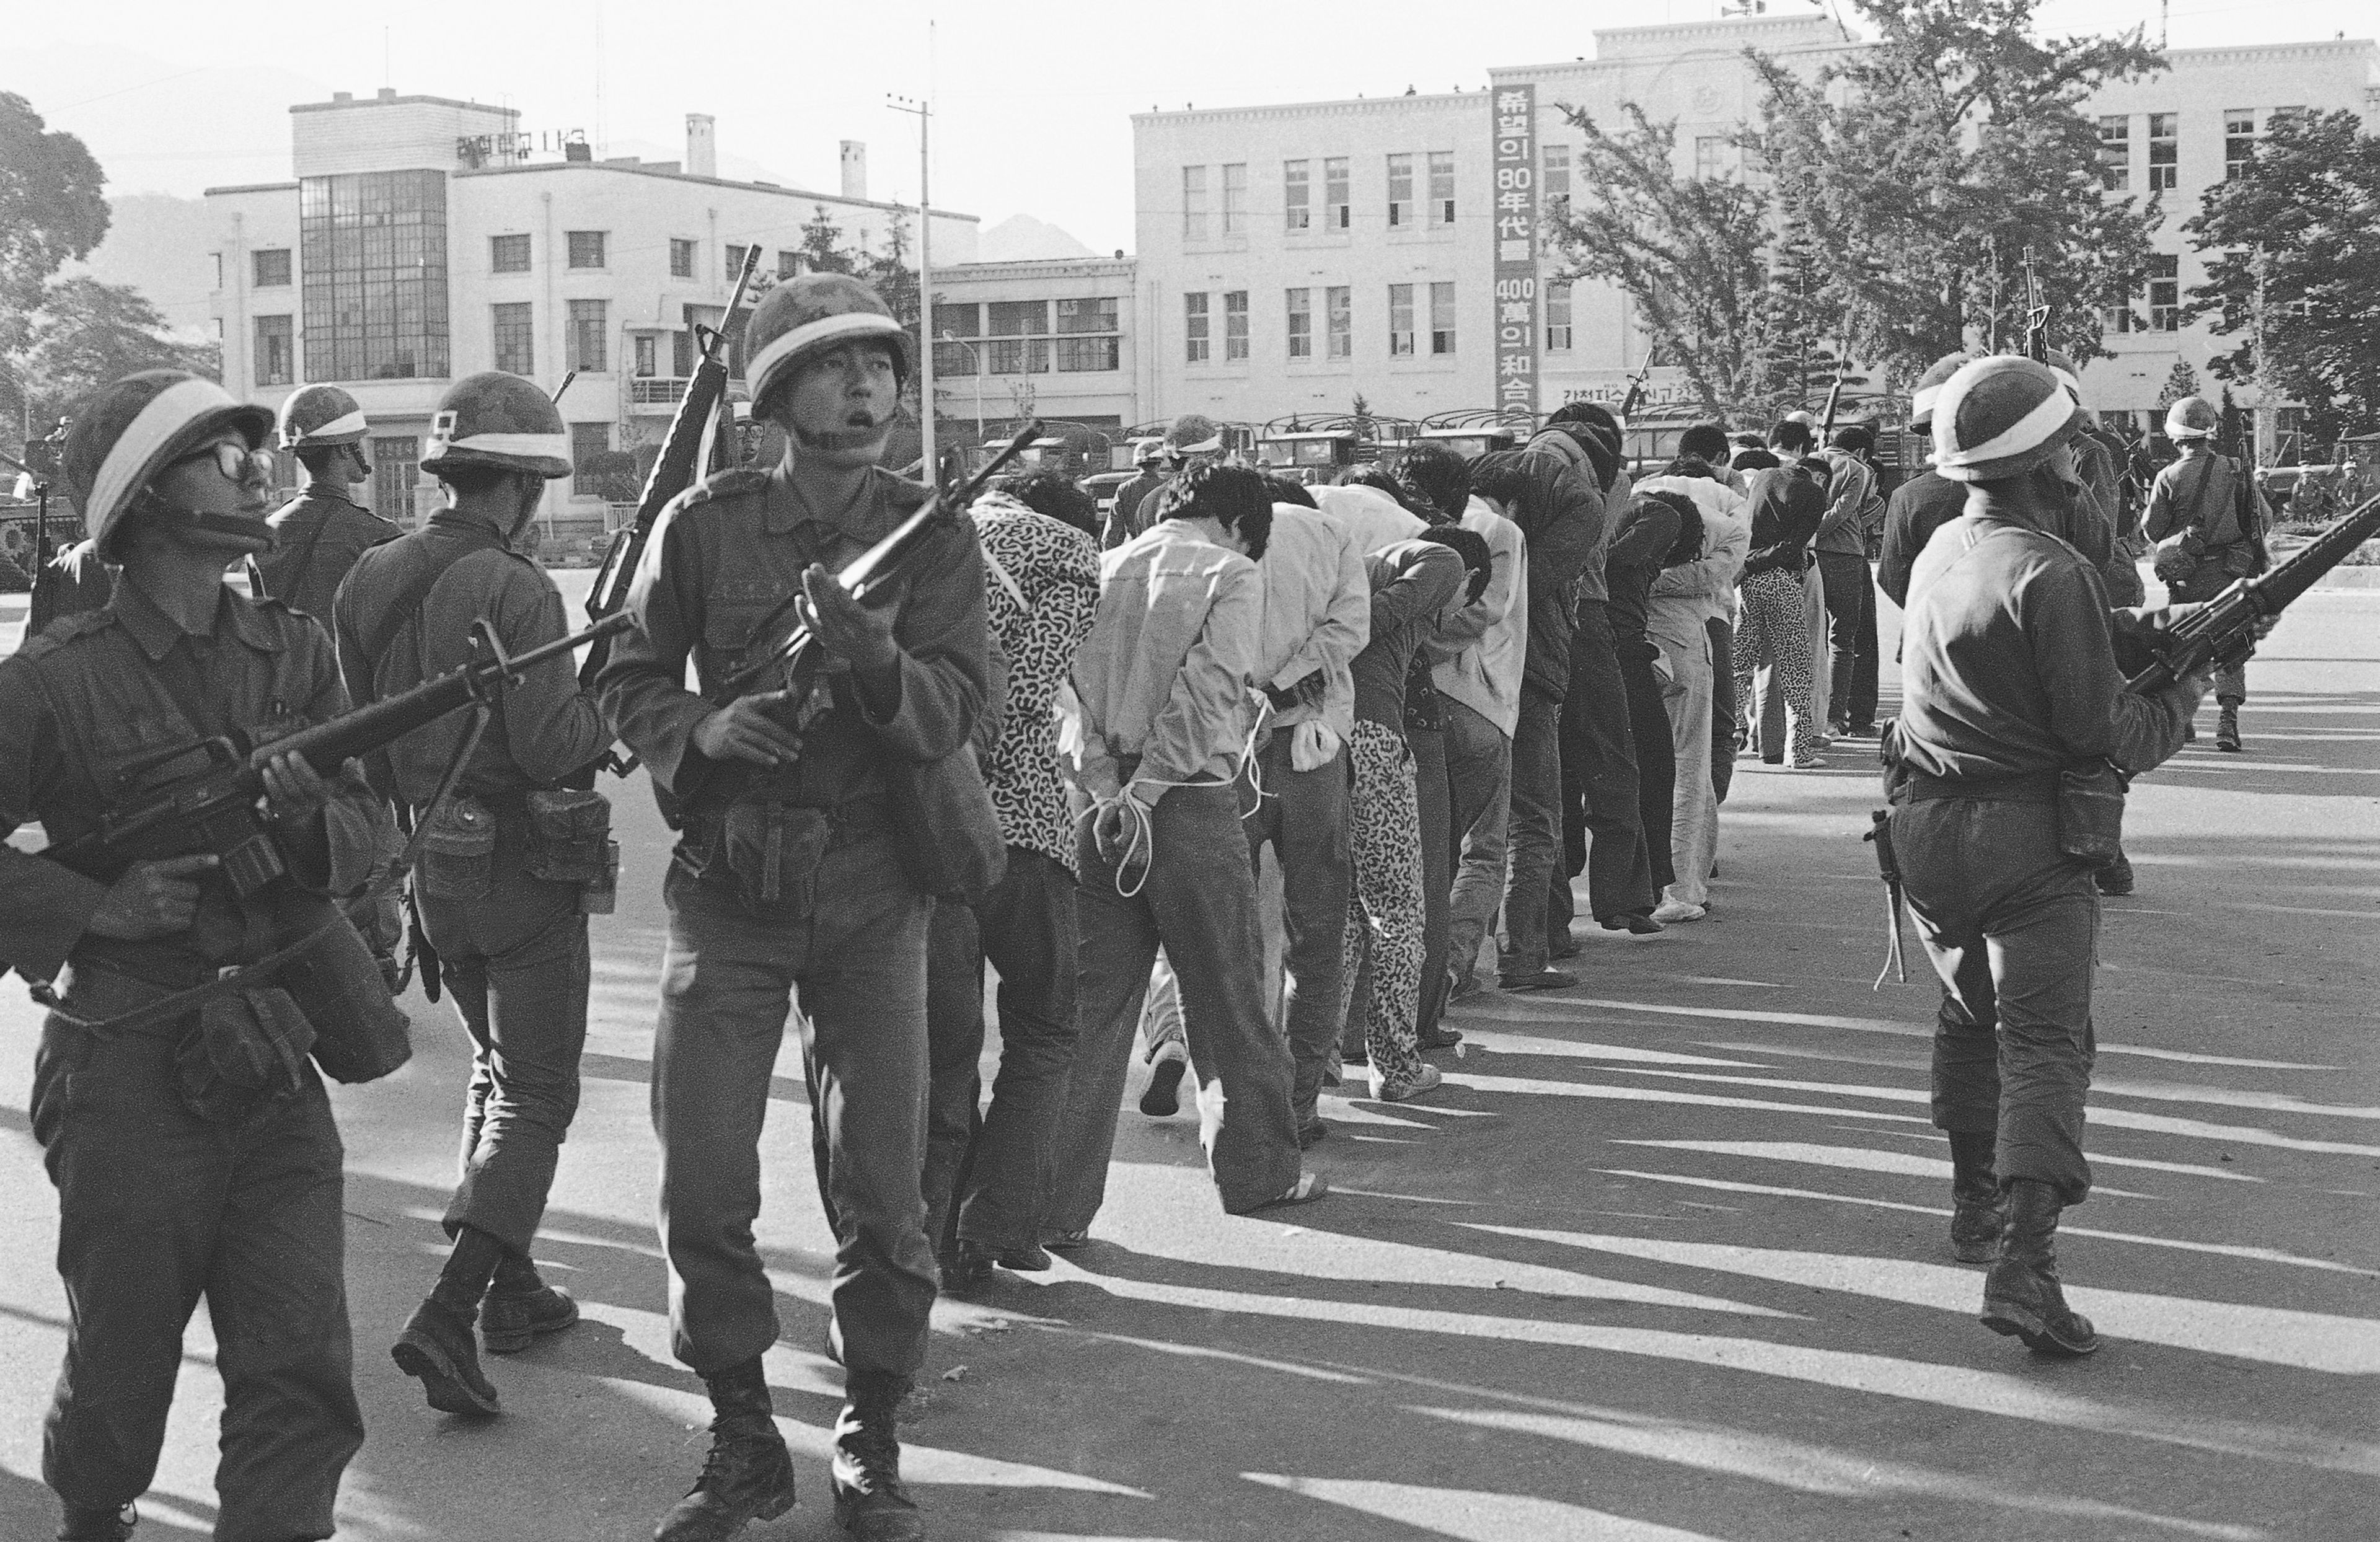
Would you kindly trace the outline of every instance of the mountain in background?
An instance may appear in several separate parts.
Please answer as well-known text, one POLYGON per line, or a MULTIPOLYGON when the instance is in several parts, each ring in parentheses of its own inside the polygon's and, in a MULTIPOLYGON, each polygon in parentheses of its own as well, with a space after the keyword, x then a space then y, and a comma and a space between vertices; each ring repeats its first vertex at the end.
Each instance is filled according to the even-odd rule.
POLYGON ((1027 214, 1017 214, 980 231, 976 261, 983 262, 1090 258, 1100 255, 1066 231, 1027 214))
POLYGON ((154 192, 110 198, 111 221, 106 236, 85 262, 67 264, 60 276, 91 276, 103 283, 132 286, 157 307, 176 332, 188 339, 210 338, 214 334, 208 301, 214 285, 213 241, 203 200, 154 192))

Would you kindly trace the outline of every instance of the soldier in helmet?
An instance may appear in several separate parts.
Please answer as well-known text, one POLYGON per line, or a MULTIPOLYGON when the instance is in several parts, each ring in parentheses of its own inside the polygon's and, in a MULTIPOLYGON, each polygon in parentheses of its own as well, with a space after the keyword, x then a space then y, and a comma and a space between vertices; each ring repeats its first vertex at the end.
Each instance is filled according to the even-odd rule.
POLYGON ((838 1520, 868 1542, 920 1536, 921 1521, 901 1481, 894 1411, 922 1362, 938 1279, 919 1189, 929 1075, 924 954, 931 904, 899 862, 888 768, 946 758, 969 740, 990 689, 984 579, 973 530, 961 520, 908 568, 891 601, 861 608, 833 575, 894 528, 929 494, 879 467, 912 361, 910 340, 872 289, 847 275, 812 273, 777 286, 747 323, 746 357, 755 411, 787 432, 779 464, 717 474, 679 497, 658 521, 626 601, 639 625, 623 637, 599 684, 623 738, 644 760, 681 836, 664 889, 671 919, 654 1053, 653 1111, 662 1152, 660 1201, 677 1356, 703 1377, 714 1408, 712 1451, 694 1488, 661 1523, 662 1542, 716 1542, 794 1503, 792 1460, 773 1424, 761 1356, 780 1333, 774 1291, 752 1241, 760 1198, 759 1142, 792 992, 797 989, 821 1196, 837 1238, 829 1345, 847 1376, 831 1475, 838 1520), (828 660, 818 687, 797 703, 783 689, 723 700, 721 678, 782 641, 799 619, 828 660), (702 691, 685 686, 690 659, 702 691))
MULTIPOLYGON (((2221 421, 2216 407, 2195 395, 2176 402, 2168 411, 2165 431, 2180 451, 2180 457, 2156 474, 2142 528, 2153 550, 2153 569, 2176 602, 2210 600, 2238 579, 2262 571, 2265 565, 2264 536, 2271 518, 2262 494, 2234 458, 2215 453, 2212 443, 2221 421)), ((2218 751, 2236 753, 2242 749, 2238 713, 2245 699, 2244 663, 2221 670, 2214 681, 2219 709, 2216 742, 2218 751)))
POLYGON ((276 538, 274 548, 249 559, 253 589, 327 624, 339 585, 365 551, 397 538, 403 530, 358 504, 351 495, 352 487, 368 480, 373 470, 362 449, 369 424, 355 397, 335 385, 314 384, 299 387, 284 401, 277 418, 281 448, 294 455, 300 469, 299 495, 268 519, 276 538))
POLYGON ((2111 851, 2124 773, 2146 771, 2174 753, 2208 681, 2201 675, 2150 697, 2126 693, 2118 650, 2155 617, 2109 609, 2098 565, 2055 534, 2073 505, 2078 476, 2067 444, 2082 428, 2082 409, 2047 365, 2001 355, 1964 364, 1943 383, 1931 418, 1937 474, 1967 491, 1964 511, 1932 534, 1908 581, 1901 715, 1885 740, 1891 829, 1911 908, 1943 988, 1933 1055, 1933 1119, 1949 1135, 1954 1163, 1952 1249, 1965 1262, 1995 1262, 1985 1286, 1984 1324, 2048 1354, 2082 1354, 2097 1347, 2091 1322, 2065 1305, 2053 1253, 2059 1210, 2086 1197, 2092 1178, 2080 1144, 2092 1061, 2091 990, 2098 917, 2091 868, 2111 851))
MULTIPOLYGON (((579 691, 567 657, 531 669, 495 705, 449 798, 432 813, 429 806, 472 720, 454 715, 404 735, 371 760, 376 782, 415 820, 433 818, 413 880, 419 922, 474 1048, 460 1184, 443 1220, 454 1246, 434 1288, 405 1326, 392 1355, 442 1412, 494 1415, 500 1399, 476 1361, 473 1323, 490 1353, 509 1353, 577 1320, 575 1303, 541 1280, 528 1255, 577 1099, 590 976, 583 872, 599 854, 571 847, 606 835, 576 828, 589 793, 562 790, 607 751, 612 736, 594 695, 579 691)), ((470 661, 472 625, 484 619, 506 652, 519 653, 566 635, 564 604, 553 580, 516 545, 553 479, 570 474, 569 438, 545 393, 517 375, 490 370, 457 382, 438 403, 421 467, 441 480, 450 501, 418 530, 364 552, 339 590, 331 616, 349 694, 360 704, 388 698, 470 661)))
MULTIPOLYGON (((362 1442, 343 1280, 342 1149, 329 1101, 310 1061, 283 1061, 267 1087, 226 1096, 206 1051, 225 1026, 251 1047, 228 990, 160 1020, 126 1016, 269 953, 283 885, 345 892, 367 870, 384 814, 353 767, 326 779, 285 754, 266 770, 271 832, 287 874, 241 896, 212 855, 71 865, 0 847, 0 965, 60 986, 36 1059, 30 1123, 59 1196, 58 1264, 72 1307, 66 1358, 43 1435, 42 1475, 64 1501, 63 1542, 125 1542, 156 1468, 193 1305, 207 1299, 225 1391, 215 1535, 226 1538, 327 1539, 342 1471, 362 1442)), ((56 849, 93 831, 119 791, 115 773, 178 743, 240 729, 264 739, 347 710, 328 640, 313 622, 270 600, 249 601, 223 582, 226 565, 266 547, 271 415, 180 370, 149 370, 104 387, 79 411, 64 451, 64 476, 98 557, 121 568, 105 607, 58 620, 0 666, 0 834, 37 820, 56 849)), ((170 777, 205 763, 195 752, 154 769, 170 777)))
POLYGON ((1114 550, 1148 529, 1151 521, 1140 516, 1141 504, 1167 480, 1162 438, 1148 437, 1135 440, 1132 446, 1136 473, 1134 479, 1118 489, 1101 535, 1102 550, 1114 550))

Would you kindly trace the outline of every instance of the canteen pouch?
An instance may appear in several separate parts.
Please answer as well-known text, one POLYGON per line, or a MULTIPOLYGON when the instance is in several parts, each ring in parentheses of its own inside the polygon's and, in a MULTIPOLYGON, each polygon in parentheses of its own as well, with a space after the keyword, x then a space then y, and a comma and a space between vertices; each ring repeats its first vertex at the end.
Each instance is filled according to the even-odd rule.
POLYGON ((721 855, 736 883, 743 905, 756 913, 781 919, 805 920, 814 914, 818 872, 832 836, 833 823, 822 809, 789 804, 747 802, 731 805, 722 820, 721 855))
POLYGON ((2056 803, 2060 850, 2093 868, 2108 867, 2121 856, 2121 828, 2126 792, 2126 780, 2114 765, 2103 759, 2080 767, 2070 767, 2060 773, 2056 803))
POLYGON ((603 882, 611 871, 611 804, 601 793, 591 790, 532 791, 527 797, 528 825, 527 873, 537 880, 589 886, 603 882))
POLYGON ((483 900, 491 890, 497 828, 495 814, 475 795, 456 791, 431 811, 427 828, 421 834, 422 844, 416 879, 424 893, 443 900, 483 900))
POLYGON ((196 1117, 216 1123, 238 1124, 264 1103, 291 1097, 304 1087, 303 1059, 312 1047, 316 1034, 290 993, 273 985, 227 990, 208 999, 199 1010, 197 1026, 185 1035, 176 1048, 177 1082, 183 1105, 196 1117))
POLYGON ((410 1060, 410 1019, 392 998, 385 978, 368 945, 332 901, 284 882, 271 890, 274 950, 311 939, 305 947, 273 972, 273 980, 289 995, 312 1028, 311 1056, 323 1074, 346 1085, 369 1082, 389 1075, 410 1060))

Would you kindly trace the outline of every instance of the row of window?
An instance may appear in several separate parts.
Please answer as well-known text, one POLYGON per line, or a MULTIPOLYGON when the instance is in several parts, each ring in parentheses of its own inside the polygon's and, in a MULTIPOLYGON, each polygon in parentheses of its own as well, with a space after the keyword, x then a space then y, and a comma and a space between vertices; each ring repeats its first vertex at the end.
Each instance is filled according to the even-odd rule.
MULTIPOLYGON (((1456 285, 1451 282, 1387 285, 1387 353, 1390 358, 1416 357, 1426 335, 1428 354, 1443 357, 1456 352, 1456 285)), ((1289 358, 1351 358, 1354 354, 1352 286, 1295 286, 1283 291, 1285 357, 1289 358)), ((1193 291, 1184 295, 1185 362, 1196 365, 1216 360, 1218 307, 1215 294, 1193 291)), ((1249 291, 1232 290, 1220 293, 1220 359, 1229 362, 1248 360, 1251 347, 1249 291)), ((1562 346, 1568 346, 1568 288, 1562 290, 1562 346)))
MULTIPOLYGON (((1389 153, 1385 158, 1385 217, 1390 228, 1425 225, 1451 225, 1456 218, 1455 155, 1452 152, 1389 153)), ((1250 227, 1247 164, 1234 163, 1214 167, 1189 164, 1182 168, 1183 239, 1188 242, 1246 235, 1250 227)), ((1351 160, 1347 156, 1320 159, 1320 202, 1318 210, 1313 158, 1282 162, 1283 227, 1292 232, 1350 229, 1352 223, 1351 160)))
MULTIPOLYGON (((2178 186, 2179 152, 2179 113, 2146 114, 2147 191, 2174 190, 2178 186)), ((2099 160, 2103 185, 2108 191, 2131 191, 2131 115, 2109 115, 2098 117, 2099 160)), ((2260 136, 2254 109, 2227 109, 2224 114, 2226 180, 2237 180, 2243 175, 2260 136)), ((2265 131, 2282 118, 2304 110, 2299 107, 2278 107, 2265 113, 2265 131)))
POLYGON ((1121 369, 1120 300, 1112 296, 1072 298, 936 304, 933 309, 936 373, 941 377, 1067 372, 1111 372, 1121 369))
POLYGON ((2155 332, 2175 332, 2180 330, 2179 258, 2175 255, 2153 253, 2148 258, 2146 275, 2147 309, 2145 318, 2127 304, 2102 308, 2104 328, 2109 333, 2155 332))

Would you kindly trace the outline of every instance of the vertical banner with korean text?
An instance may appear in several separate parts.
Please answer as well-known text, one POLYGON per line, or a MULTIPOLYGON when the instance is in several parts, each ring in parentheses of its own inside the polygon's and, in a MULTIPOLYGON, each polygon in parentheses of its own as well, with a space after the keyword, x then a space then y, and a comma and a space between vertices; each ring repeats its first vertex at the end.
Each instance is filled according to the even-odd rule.
POLYGON ((1494 197, 1495 402, 1498 408, 1534 416, 1538 411, 1536 251, 1538 215, 1534 84, 1495 87, 1492 106, 1494 197))

